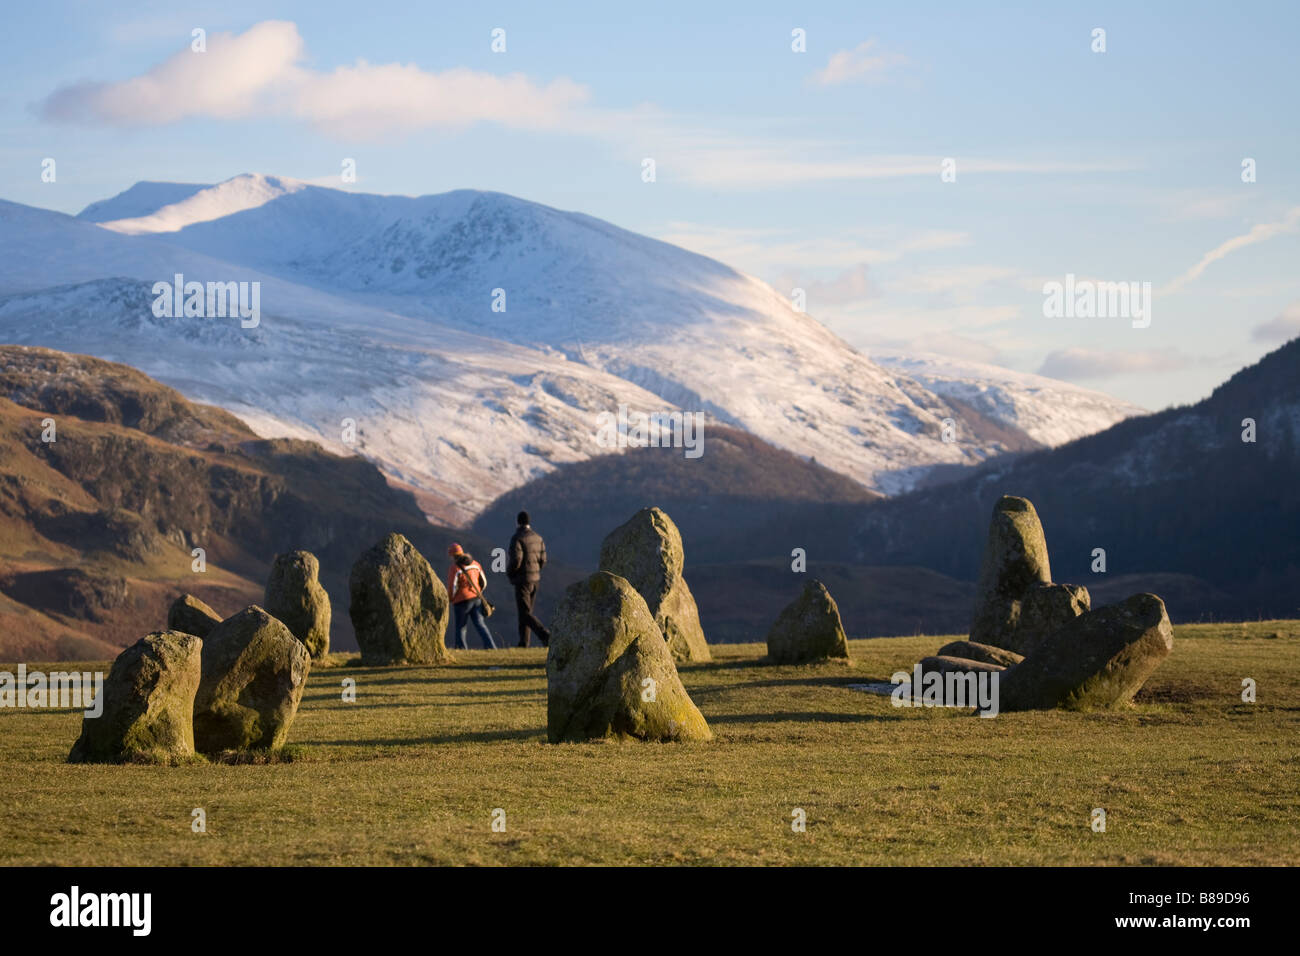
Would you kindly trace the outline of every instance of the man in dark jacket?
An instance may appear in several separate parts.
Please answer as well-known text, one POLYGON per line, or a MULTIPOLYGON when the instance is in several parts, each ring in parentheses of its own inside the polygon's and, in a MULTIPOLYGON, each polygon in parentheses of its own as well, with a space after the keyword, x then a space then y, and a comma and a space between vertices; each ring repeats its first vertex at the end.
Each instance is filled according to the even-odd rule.
POLYGON ((532 613, 542 569, 546 566, 547 556, 544 540, 530 525, 530 515, 522 510, 517 516, 517 528, 510 542, 506 571, 508 579, 514 587, 520 640, 518 647, 528 647, 530 630, 536 633, 543 646, 549 646, 550 632, 532 613))

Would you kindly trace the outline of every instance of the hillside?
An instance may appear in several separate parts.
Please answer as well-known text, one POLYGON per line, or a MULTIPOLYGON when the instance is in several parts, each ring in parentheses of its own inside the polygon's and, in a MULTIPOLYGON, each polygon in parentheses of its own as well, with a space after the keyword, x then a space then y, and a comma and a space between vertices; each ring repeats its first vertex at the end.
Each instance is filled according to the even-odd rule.
POLYGON ((1124 574, 1136 583, 1160 575, 1183 591, 1183 601, 1169 600, 1170 615, 1182 621, 1202 616, 1249 618, 1294 615, 1300 607, 1300 502, 1300 340, 1294 340, 1238 373, 1199 403, 1120 423, 1105 431, 1054 449, 987 464, 961 481, 870 505, 857 520, 855 548, 839 557, 857 561, 924 566, 963 580, 975 579, 992 506, 1001 494, 1025 495, 1035 503, 1046 532, 1055 579, 1105 589, 1109 580, 1124 574), (1090 571, 1096 547, 1106 550, 1106 575, 1090 571), (1243 419, 1255 419, 1256 442, 1243 442, 1243 419))
POLYGON ((23 658, 104 656, 163 624, 169 599, 180 591, 194 591, 223 613, 260 599, 269 563, 278 551, 305 547, 322 559, 322 579, 334 602, 333 637, 340 648, 355 647, 347 614, 346 575, 358 554, 392 529, 404 532, 438 565, 444 548, 455 536, 473 550, 487 550, 487 542, 430 526, 409 494, 391 488, 376 468, 360 458, 341 458, 304 441, 260 439, 230 413, 194 404, 135 370, 89 357, 0 345, 0 654, 23 658), (192 572, 191 548, 206 551, 207 572, 192 572), (55 422, 55 442, 41 441, 47 418, 55 422))
POLYGON ((623 404, 641 412, 693 410, 888 494, 919 486, 934 472, 1088 433, 1138 411, 1128 404, 1074 386, 987 371, 931 389, 904 369, 874 363, 759 281, 715 260, 583 215, 496 193, 467 190, 417 197, 356 194, 270 176, 243 175, 209 187, 143 183, 74 217, 0 202, 0 339, 88 353, 133 365, 195 399, 232 410, 261 435, 311 439, 340 454, 360 453, 418 496, 426 511, 445 523, 467 524, 500 494, 571 462, 588 460, 606 452, 594 439, 594 416, 623 404), (161 318, 152 314, 153 284, 180 274, 188 281, 260 282, 260 324, 248 330, 231 318, 161 318), (956 422, 961 441, 939 440, 945 418, 956 422), (340 422, 357 423, 356 444, 343 446, 340 422))
POLYGON ((546 537, 549 551, 560 561, 594 567, 603 537, 642 507, 656 505, 669 513, 680 527, 690 563, 729 562, 790 552, 790 534, 830 505, 859 505, 880 497, 844 476, 775 447, 750 434, 723 426, 705 425, 702 456, 687 459, 679 448, 633 448, 562 467, 503 495, 487 507, 472 527, 479 533, 510 526, 518 510, 528 510, 546 537))

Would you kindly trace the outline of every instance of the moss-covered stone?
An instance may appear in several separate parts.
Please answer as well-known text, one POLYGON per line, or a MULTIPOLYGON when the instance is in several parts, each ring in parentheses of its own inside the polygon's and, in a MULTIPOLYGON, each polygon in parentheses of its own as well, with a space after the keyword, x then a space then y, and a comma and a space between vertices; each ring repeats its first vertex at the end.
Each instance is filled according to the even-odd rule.
POLYGON ((1022 602, 1029 589, 1038 583, 1051 583, 1050 566, 1044 534, 1034 506, 1025 498, 1003 495, 994 508, 977 588, 976 602, 970 635, 971 641, 1001 647, 1009 647, 1020 619, 1022 602))
POLYGON ((922 674, 934 672, 941 674, 954 673, 1002 673, 1006 668, 1000 664, 948 655, 938 655, 924 658, 919 662, 922 674))
POLYGON ((349 582, 350 598, 349 611, 364 665, 445 663, 453 660, 444 643, 449 614, 449 598, 445 587, 423 555, 402 534, 389 535, 361 556, 352 568, 349 582))
POLYGON ((212 628, 221 622, 220 616, 203 601, 191 594, 183 593, 170 606, 167 617, 167 629, 205 638, 212 628))
POLYGON ((204 753, 251 749, 276 749, 284 745, 304 691, 310 667, 310 657, 304 645, 282 623, 261 608, 252 605, 213 628, 203 643, 201 678, 194 705, 194 740, 197 750, 204 753))
POLYGON ((800 664, 832 659, 849 660, 847 640, 836 603, 824 585, 819 580, 809 580, 798 597, 779 614, 767 636, 768 660, 777 664, 800 664))
POLYGON ((607 738, 652 741, 697 741, 713 739, 711 731, 681 683, 673 658, 644 599, 627 580, 603 570, 569 587, 553 618, 552 638, 547 659, 548 709, 548 739, 553 743, 607 738))
POLYGON ((684 577, 684 548, 679 530, 670 517, 659 508, 644 508, 603 540, 600 555, 600 569, 624 578, 641 594, 663 635, 675 660, 684 662, 710 661, 711 655, 700 622, 697 606, 684 577))
POLYGON ((1126 706, 1171 650, 1174 638, 1163 600, 1152 594, 1144 593, 1130 597, 1122 603, 1083 613, 1040 643, 1023 661, 1002 674, 1000 691, 1002 711, 1059 707, 1070 709, 1108 709, 1126 706))
POLYGON ((1022 598, 1019 619, 1015 628, 1007 637, 1004 647, 1028 656, 1045 640, 1076 618, 1090 609, 1090 594, 1084 586, 1070 584, 1037 584, 1030 587, 1022 598))
POLYGON ((303 643, 314 660, 318 660, 328 654, 330 642, 331 608, 329 597, 319 581, 319 560, 308 551, 296 550, 276 556, 265 589, 264 608, 272 615, 284 623, 295 637, 303 643))
POLYGON ((98 717, 83 717, 82 730, 67 759, 74 763, 111 763, 128 762, 173 763, 194 757, 193 709, 200 678, 202 640, 192 634, 170 631, 151 633, 124 650, 114 662, 101 690, 103 710, 98 717))
POLYGON ((939 649, 936 656, 970 660, 1005 667, 1013 666, 1023 660, 1023 655, 1003 648, 963 640, 950 642, 939 649))

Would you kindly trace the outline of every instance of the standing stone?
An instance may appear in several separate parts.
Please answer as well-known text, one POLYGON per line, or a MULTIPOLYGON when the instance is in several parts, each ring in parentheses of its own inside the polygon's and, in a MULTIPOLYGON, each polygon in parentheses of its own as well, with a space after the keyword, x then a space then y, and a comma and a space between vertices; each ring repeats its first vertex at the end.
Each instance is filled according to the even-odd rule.
POLYGON ((548 739, 553 743, 605 738, 657 741, 699 741, 712 739, 712 733, 680 681, 673 659, 646 602, 628 581, 604 570, 569 587, 553 617, 552 638, 547 659, 548 707, 548 739))
POLYGON ((600 569, 624 578, 641 594, 668 644, 672 657, 679 662, 710 661, 711 655, 700 622, 697 606, 683 576, 684 548, 679 530, 670 517, 659 508, 644 508, 605 538, 601 546, 600 569))
POLYGON ((97 717, 84 717, 82 730, 67 759, 73 763, 109 763, 130 762, 173 763, 195 754, 192 724, 195 697, 200 681, 202 640, 192 634, 171 630, 151 633, 124 650, 114 662, 102 688, 102 713, 97 717))
POLYGON ((188 593, 182 593, 170 606, 167 618, 167 628, 171 631, 177 631, 202 638, 206 637, 213 627, 221 622, 221 618, 213 609, 200 599, 188 593))
POLYGON ((1136 594, 1121 603, 1082 613, 1044 641, 1028 656, 1001 676, 1001 710, 1043 709, 1057 707, 1072 709, 1102 709, 1126 706, 1172 649, 1172 630, 1163 601, 1151 593, 1136 594))
POLYGON ((1051 582, 1047 548, 1041 525, 1033 505, 1026 498, 1003 496, 995 506, 978 584, 975 610, 970 633, 970 641, 1007 648, 1019 623, 1022 602, 1027 591, 1036 584, 1051 582))
POLYGON ((194 741, 197 749, 204 753, 249 749, 278 749, 285 743, 304 691, 311 661, 305 646, 283 624, 260 607, 250 606, 214 628, 203 644, 201 678, 194 705, 194 741))
POLYGON ((1018 625, 1003 647, 1028 656, 1045 640, 1076 618, 1090 609, 1090 596, 1085 586, 1067 584, 1040 584, 1030 587, 1022 600, 1018 625))
POLYGON ((801 594, 779 614, 767 636, 768 658, 774 664, 799 664, 832 659, 849 660, 849 655, 846 637, 836 603, 824 585, 819 580, 810 580, 805 585, 801 594))
POLYGON ((319 582, 319 560, 308 551, 298 550, 276 556, 265 590, 264 606, 267 611, 286 625, 294 636, 304 644, 313 660, 318 660, 329 653, 331 607, 328 595, 319 582))
POLYGON ((410 664, 436 664, 449 662, 452 658, 444 643, 449 613, 449 598, 445 588, 427 561, 403 535, 395 533, 389 535, 361 556, 353 566, 350 577, 350 614, 364 665, 410 664))

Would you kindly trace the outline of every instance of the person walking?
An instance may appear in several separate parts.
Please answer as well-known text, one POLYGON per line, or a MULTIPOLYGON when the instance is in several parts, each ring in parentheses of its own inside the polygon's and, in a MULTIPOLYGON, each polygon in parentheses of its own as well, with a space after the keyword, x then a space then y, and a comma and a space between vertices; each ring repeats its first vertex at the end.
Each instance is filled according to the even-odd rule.
POLYGON ((466 639, 468 624, 472 621, 483 642, 485 648, 496 650, 497 646, 487 622, 483 599, 483 592, 486 586, 486 578, 482 568, 457 542, 447 550, 452 563, 448 573, 447 589, 451 602, 456 649, 469 649, 466 639))
POLYGON ((529 647, 530 631, 536 633, 543 646, 549 646, 551 633, 534 615, 533 610, 542 569, 546 566, 547 556, 544 540, 531 526, 528 512, 522 511, 517 514, 517 528, 510 542, 506 572, 515 592, 519 634, 519 647, 529 647))

